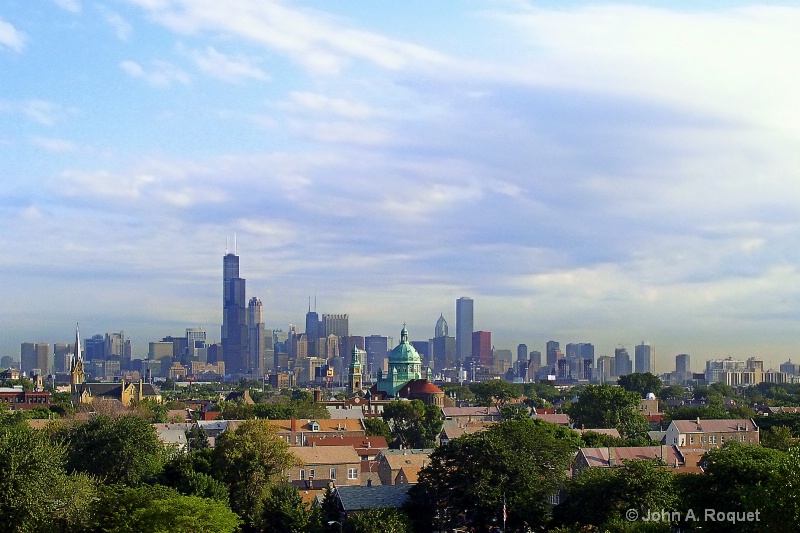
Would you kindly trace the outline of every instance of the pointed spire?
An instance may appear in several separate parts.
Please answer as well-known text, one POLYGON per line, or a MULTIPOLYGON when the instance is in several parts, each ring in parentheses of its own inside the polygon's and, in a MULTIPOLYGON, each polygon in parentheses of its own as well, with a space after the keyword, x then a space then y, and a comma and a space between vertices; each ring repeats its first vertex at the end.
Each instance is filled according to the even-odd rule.
POLYGON ((238 252, 237 247, 237 235, 238 234, 234 233, 234 255, 237 255, 238 252))

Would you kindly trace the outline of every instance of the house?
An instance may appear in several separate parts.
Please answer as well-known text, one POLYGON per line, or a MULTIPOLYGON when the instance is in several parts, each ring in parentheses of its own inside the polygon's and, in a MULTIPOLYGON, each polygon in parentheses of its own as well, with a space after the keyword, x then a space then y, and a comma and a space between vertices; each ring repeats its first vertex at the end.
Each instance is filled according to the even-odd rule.
POLYGON ((306 446, 308 437, 324 436, 329 437, 365 437, 365 427, 362 419, 338 419, 300 420, 293 418, 289 420, 271 420, 270 422, 278 428, 278 435, 291 446, 306 446))
POLYGON ((408 501, 409 485, 375 485, 371 486, 348 486, 336 487, 335 495, 342 519, 346 520, 348 516, 366 509, 390 508, 399 509, 408 501))
POLYGON ((401 485, 416 484, 418 481, 418 477, 420 470, 421 472, 422 467, 415 467, 409 466, 407 467, 402 467, 399 472, 394 481, 394 485, 401 485))
MULTIPOLYGON (((156 428, 156 432, 159 440, 165 447, 173 448, 177 451, 184 451, 188 444, 186 433, 186 430, 178 428, 156 428)), ((167 424, 158 424, 158 426, 170 426, 167 424)))
POLYGON ((333 482, 335 486, 356 485, 360 484, 361 461, 353 446, 303 446, 299 447, 290 447, 290 451, 302 462, 301 466, 292 468, 285 472, 286 477, 288 482, 318 481, 333 482))
POLYGON ((633 460, 661 460, 664 464, 683 472, 700 472, 699 466, 704 450, 690 449, 683 450, 676 446, 663 445, 661 446, 580 448, 574 462, 573 475, 577 475, 583 468, 606 468, 619 466, 626 461, 633 460))
POLYGON ((595 433, 608 436, 615 438, 622 438, 618 430, 614 428, 605 428, 599 429, 575 429, 573 430, 582 436, 586 433, 595 433))
POLYGON ((378 453, 389 448, 384 436, 357 437, 331 436, 320 436, 306 436, 306 446, 353 446, 362 461, 374 461, 378 453))
POLYGON ((737 442, 756 445, 760 444, 760 432, 753 419, 720 419, 702 420, 698 418, 694 420, 672 420, 666 431, 665 443, 669 445, 684 446, 692 448, 712 449, 721 447, 727 442, 737 442))
POLYGON ((401 450, 385 450, 381 452, 376 459, 378 463, 378 475, 382 485, 390 485, 394 484, 401 469, 422 468, 430 463, 429 456, 433 449, 405 449, 401 450))
POLYGON ((232 391, 225 397, 224 401, 231 402, 242 403, 246 405, 254 405, 255 403, 249 395, 249 391, 246 389, 243 391, 232 391))
POLYGON ((545 414, 537 413, 532 416, 533 419, 538 419, 547 422, 559 425, 566 427, 569 427, 571 422, 568 416, 569 415, 557 413, 553 414, 545 414))
POLYGON ((448 442, 465 434, 473 434, 483 431, 490 426, 496 424, 496 422, 487 422, 483 421, 479 422, 474 422, 462 424, 454 420, 445 420, 441 431, 438 438, 438 444, 441 445, 447 444, 448 442))
POLYGON ((442 408, 442 413, 445 420, 453 420, 461 424, 476 422, 501 422, 501 415, 499 409, 495 406, 489 407, 446 407, 442 408))

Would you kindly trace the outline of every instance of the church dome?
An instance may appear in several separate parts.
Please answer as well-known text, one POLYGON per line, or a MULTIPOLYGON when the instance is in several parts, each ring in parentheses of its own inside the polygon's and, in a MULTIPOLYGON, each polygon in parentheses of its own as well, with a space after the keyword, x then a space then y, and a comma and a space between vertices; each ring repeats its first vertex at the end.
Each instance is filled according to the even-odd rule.
POLYGON ((401 333, 401 342, 391 352, 389 358, 389 363, 412 363, 421 364, 421 358, 417 351, 408 341, 408 332, 404 324, 401 333))

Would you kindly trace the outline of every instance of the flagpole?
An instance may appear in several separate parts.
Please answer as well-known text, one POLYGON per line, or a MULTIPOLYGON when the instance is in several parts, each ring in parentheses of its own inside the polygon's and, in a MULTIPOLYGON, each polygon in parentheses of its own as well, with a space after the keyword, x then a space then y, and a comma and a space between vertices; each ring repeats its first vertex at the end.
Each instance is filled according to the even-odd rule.
POLYGON ((505 495, 503 492, 503 533, 505 533, 506 529, 507 510, 506 505, 505 495))

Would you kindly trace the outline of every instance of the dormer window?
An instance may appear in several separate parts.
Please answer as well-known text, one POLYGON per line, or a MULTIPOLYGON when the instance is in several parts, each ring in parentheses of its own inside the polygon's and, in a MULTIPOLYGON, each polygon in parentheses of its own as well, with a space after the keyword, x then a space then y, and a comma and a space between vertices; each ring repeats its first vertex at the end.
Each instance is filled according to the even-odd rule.
POLYGON ((312 432, 316 432, 320 431, 320 426, 316 421, 312 421, 311 424, 311 430, 312 432))

